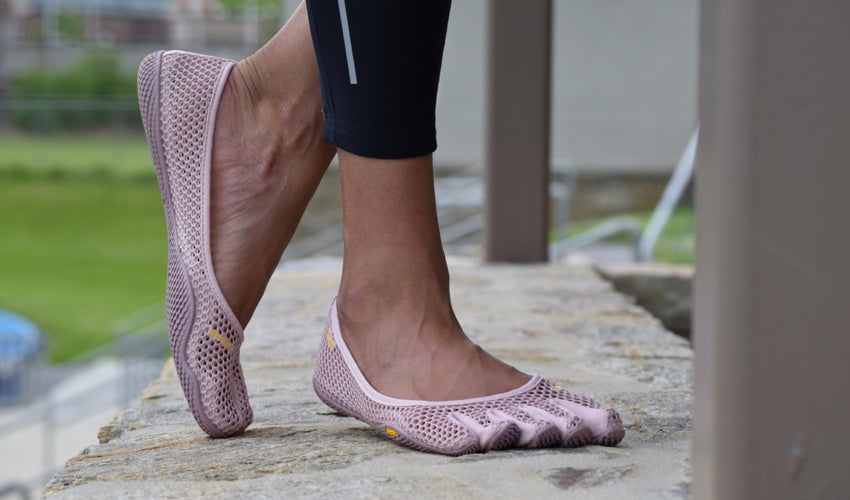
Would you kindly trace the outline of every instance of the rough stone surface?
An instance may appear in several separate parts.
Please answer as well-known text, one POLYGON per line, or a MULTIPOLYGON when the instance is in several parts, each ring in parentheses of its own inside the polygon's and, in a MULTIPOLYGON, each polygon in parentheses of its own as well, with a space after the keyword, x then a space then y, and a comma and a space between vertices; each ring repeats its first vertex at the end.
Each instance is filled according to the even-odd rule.
POLYGON ((686 338, 690 338, 692 310, 692 293, 694 270, 692 266, 655 263, 624 263, 598 266, 597 269, 604 278, 610 281, 618 291, 635 297, 637 303, 659 319, 666 328, 686 338))
POLYGON ((692 391, 692 352, 686 341, 668 332, 650 315, 614 290, 588 267, 560 265, 518 266, 486 266, 466 261, 452 261, 453 297, 457 312, 471 337, 497 355, 523 369, 541 373, 575 392, 585 393, 619 409, 628 432, 619 447, 505 451, 451 458, 408 450, 379 435, 357 420, 337 415, 313 395, 310 377, 326 314, 339 280, 338 260, 278 271, 245 335, 243 363, 256 421, 243 436, 221 440, 208 439, 195 424, 181 393, 172 363, 167 363, 160 379, 144 390, 141 406, 123 412, 99 432, 99 442, 68 461, 46 486, 45 494, 54 498, 234 498, 325 497, 550 498, 555 497, 655 499, 688 497, 691 473, 690 450, 692 391))

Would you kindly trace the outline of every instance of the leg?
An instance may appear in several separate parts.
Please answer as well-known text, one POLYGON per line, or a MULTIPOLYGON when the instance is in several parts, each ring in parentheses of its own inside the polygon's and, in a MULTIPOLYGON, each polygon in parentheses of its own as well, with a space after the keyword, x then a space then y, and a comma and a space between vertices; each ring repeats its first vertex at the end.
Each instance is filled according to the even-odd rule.
POLYGON ((527 382, 529 377, 489 356, 467 339, 455 318, 450 304, 448 272, 439 234, 434 196, 431 152, 436 148, 434 108, 449 10, 449 1, 416 2, 376 1, 368 8, 341 5, 337 1, 309 0, 308 7, 322 77, 327 123, 325 137, 339 147, 345 241, 344 266, 338 304, 342 331, 366 377, 382 393, 400 398, 442 400, 484 396, 517 388, 527 382))
POLYGON ((338 301, 339 321, 345 340, 367 379, 379 392, 396 398, 437 401, 480 397, 515 389, 528 381, 528 376, 497 360, 472 343, 464 334, 453 313, 449 295, 449 275, 440 238, 434 195, 431 155, 401 160, 379 160, 366 158, 340 151, 340 170, 343 193, 344 234, 345 242, 344 265, 338 301))
POLYGON ((434 108, 449 2, 406 2, 374 0, 366 4, 320 0, 308 0, 327 116, 325 138, 338 146, 342 186, 345 248, 342 280, 319 350, 313 385, 320 398, 338 411, 361 419, 382 433, 412 448, 452 455, 510 447, 579 446, 590 443, 614 445, 624 433, 617 414, 584 397, 573 395, 536 375, 529 376, 493 358, 465 336, 453 312, 449 295, 449 276, 440 238, 434 195, 432 153, 435 148, 434 108))

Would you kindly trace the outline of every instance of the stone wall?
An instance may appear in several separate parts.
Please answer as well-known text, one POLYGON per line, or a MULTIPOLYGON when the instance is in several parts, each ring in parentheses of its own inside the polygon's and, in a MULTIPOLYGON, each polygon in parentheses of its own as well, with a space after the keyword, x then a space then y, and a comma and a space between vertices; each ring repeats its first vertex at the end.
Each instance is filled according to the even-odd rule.
POLYGON ((656 320, 602 280, 589 268, 560 265, 516 266, 482 266, 470 261, 452 261, 452 291, 458 315, 470 337, 498 356, 523 369, 539 372, 571 391, 586 394, 620 410, 628 432, 618 447, 589 446, 577 449, 516 450, 452 457, 412 451, 384 438, 359 421, 339 415, 320 402, 311 390, 310 375, 325 315, 339 281, 339 260, 323 263, 299 261, 275 275, 247 333, 242 352, 244 370, 255 414, 255 422, 243 436, 221 440, 208 439, 196 426, 184 400, 172 363, 168 363, 161 378, 144 392, 141 406, 123 412, 99 433, 100 442, 85 449, 54 476, 44 491, 51 498, 372 498, 533 498, 634 499, 685 498, 689 497, 692 387, 692 352, 686 341, 664 330, 656 320))

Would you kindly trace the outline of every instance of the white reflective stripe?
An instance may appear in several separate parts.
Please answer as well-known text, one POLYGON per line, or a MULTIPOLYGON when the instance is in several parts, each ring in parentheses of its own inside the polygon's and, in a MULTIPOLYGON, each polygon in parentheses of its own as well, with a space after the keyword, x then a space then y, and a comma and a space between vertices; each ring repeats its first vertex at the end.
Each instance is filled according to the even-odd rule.
POLYGON ((352 85, 357 84, 356 72, 352 47, 349 28, 346 8, 345 4, 345 0, 338 0, 343 36, 346 53, 350 82, 352 85))

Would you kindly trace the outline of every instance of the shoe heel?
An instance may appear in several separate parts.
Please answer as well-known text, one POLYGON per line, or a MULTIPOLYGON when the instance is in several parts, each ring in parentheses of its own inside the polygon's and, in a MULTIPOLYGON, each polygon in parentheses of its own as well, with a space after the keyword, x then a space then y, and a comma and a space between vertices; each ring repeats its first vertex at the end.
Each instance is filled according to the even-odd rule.
POLYGON ((140 112, 146 137, 156 172, 157 178, 165 209, 169 235, 171 232, 170 197, 167 192, 168 186, 165 169, 165 161, 161 143, 159 112, 160 74, 163 51, 157 51, 146 56, 140 64, 137 75, 137 90, 140 112))
POLYGON ((137 75, 137 91, 140 110, 144 128, 149 140, 153 125, 156 123, 156 106, 158 90, 158 80, 161 63, 161 58, 163 51, 159 51, 150 54, 144 58, 139 67, 137 75))

